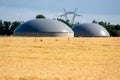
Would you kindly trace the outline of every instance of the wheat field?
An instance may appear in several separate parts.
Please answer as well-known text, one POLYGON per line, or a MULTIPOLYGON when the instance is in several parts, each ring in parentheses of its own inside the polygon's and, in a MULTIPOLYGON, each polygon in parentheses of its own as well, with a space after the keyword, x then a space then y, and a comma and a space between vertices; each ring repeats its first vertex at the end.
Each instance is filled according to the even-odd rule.
POLYGON ((0 37, 0 80, 120 80, 120 38, 118 37, 96 37, 88 38, 90 37, 72 38, 59 38, 53 37, 55 38, 33 37, 0 37))

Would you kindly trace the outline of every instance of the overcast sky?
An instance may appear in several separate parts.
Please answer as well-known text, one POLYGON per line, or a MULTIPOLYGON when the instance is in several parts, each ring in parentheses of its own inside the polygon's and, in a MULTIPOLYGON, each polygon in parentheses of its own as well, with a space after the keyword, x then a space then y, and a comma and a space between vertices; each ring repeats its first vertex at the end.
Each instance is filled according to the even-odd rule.
POLYGON ((47 17, 53 19, 51 18, 56 18, 60 15, 63 14, 63 8, 66 8, 67 11, 74 11, 75 8, 79 9, 77 11, 78 14, 82 15, 81 17, 77 18, 77 21, 84 23, 86 22, 87 23, 91 22, 93 20, 101 21, 105 21, 110 22, 114 24, 120 24, 120 0, 0 0, 0 19, 5 20, 13 20, 11 21, 19 20, 26 21, 32 19, 34 19, 37 14, 43 14, 47 17))

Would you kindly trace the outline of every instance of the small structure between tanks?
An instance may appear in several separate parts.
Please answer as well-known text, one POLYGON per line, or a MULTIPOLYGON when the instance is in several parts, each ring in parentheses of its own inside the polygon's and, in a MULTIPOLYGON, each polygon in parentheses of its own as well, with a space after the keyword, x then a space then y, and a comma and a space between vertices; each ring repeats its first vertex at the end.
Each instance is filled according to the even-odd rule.
POLYGON ((74 33, 70 27, 65 24, 59 21, 50 19, 32 19, 34 20, 30 20, 24 23, 19 26, 14 30, 13 35, 18 36, 32 36, 47 37, 74 37, 74 33))
POLYGON ((97 24, 91 23, 82 23, 84 24, 79 24, 75 25, 72 29, 74 32, 74 36, 77 37, 109 37, 110 35, 106 29, 102 26, 97 24))

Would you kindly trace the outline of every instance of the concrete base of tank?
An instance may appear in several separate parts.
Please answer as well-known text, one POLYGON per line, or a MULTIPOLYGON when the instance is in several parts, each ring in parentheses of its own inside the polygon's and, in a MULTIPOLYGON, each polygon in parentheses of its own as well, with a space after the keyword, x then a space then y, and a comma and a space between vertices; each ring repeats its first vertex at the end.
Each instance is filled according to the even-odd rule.
POLYGON ((36 37, 74 37, 74 33, 62 32, 51 32, 41 33, 27 32, 23 32, 21 33, 17 32, 13 34, 15 35, 13 36, 23 36, 36 37))

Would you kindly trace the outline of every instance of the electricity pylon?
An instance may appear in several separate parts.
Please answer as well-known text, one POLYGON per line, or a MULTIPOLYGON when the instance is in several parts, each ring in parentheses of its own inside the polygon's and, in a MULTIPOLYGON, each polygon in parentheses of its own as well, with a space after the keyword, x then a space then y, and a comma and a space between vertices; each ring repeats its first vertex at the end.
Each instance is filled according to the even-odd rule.
POLYGON ((74 12, 67 12, 64 7, 64 14, 60 15, 60 17, 65 17, 66 22, 68 19, 69 21, 68 16, 69 15, 73 15, 71 21, 70 19, 71 24, 75 24, 74 23, 76 16, 79 16, 77 17, 82 16, 76 13, 77 12, 77 8, 75 8, 74 12))

